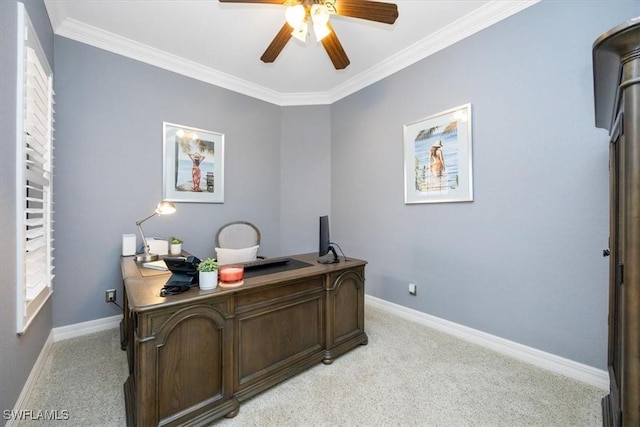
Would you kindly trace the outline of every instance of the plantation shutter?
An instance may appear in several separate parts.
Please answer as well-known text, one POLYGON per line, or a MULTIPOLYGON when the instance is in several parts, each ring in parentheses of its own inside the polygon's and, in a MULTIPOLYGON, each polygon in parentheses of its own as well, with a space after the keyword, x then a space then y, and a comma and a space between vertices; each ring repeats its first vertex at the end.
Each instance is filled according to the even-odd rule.
POLYGON ((19 2, 18 28, 23 32, 18 38, 18 106, 17 189, 17 266, 17 332, 22 334, 50 296, 52 291, 53 268, 52 189, 53 153, 53 74, 22 4, 19 2))

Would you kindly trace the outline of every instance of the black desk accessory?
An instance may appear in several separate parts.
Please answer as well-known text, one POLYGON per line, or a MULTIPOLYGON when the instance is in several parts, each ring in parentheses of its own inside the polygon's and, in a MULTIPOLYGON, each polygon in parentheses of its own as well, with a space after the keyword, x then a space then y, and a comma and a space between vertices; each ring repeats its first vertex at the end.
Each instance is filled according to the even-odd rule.
POLYGON ((165 257, 164 261, 168 268, 172 273, 169 279, 161 290, 160 295, 165 296, 173 295, 181 293, 193 287, 198 285, 198 266, 202 260, 194 256, 188 256, 186 257, 165 257))

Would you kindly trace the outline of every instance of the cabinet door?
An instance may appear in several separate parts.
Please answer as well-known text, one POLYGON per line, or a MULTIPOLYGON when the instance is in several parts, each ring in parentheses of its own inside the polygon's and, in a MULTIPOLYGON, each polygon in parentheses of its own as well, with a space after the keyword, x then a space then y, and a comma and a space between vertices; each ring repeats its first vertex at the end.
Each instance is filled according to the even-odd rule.
POLYGON ((239 294, 236 300, 237 369, 236 388, 238 399, 243 400, 317 363, 322 359, 324 313, 324 299, 323 276, 317 276, 311 278, 239 294))
POLYGON ((367 344, 367 337, 364 330, 364 268, 359 268, 346 271, 336 275, 331 275, 327 296, 327 329, 326 349, 324 363, 331 363, 334 358, 359 344, 367 344))
POLYGON ((232 320, 210 306, 200 305, 179 309, 158 327, 156 336, 140 344, 140 366, 138 366, 136 382, 139 388, 137 407, 138 425, 178 425, 185 420, 210 420, 230 412, 239 405, 232 400, 232 352, 233 342, 232 320))
POLYGON ((611 250, 609 274, 609 320, 608 366, 611 392, 607 399, 609 398, 607 411, 609 412, 605 418, 611 421, 613 425, 620 425, 620 394, 622 350, 621 287, 623 264, 622 265, 624 246, 624 233, 619 233, 624 226, 624 217, 620 215, 624 210, 624 182, 620 178, 620 168, 623 157, 623 137, 619 136, 611 143, 610 150, 610 233, 609 242, 611 250))
MULTIPOLYGON (((614 138, 611 147, 610 177, 611 181, 610 243, 611 247, 609 301, 609 341, 608 366, 610 381, 610 393, 603 401, 603 416, 605 425, 640 426, 640 340, 640 235, 640 181, 637 174, 640 169, 640 154, 639 131, 635 130, 636 138, 632 137, 634 133, 632 127, 625 126, 620 135, 614 138), (632 132, 626 132, 630 128, 632 132)), ((625 98, 625 108, 623 114, 628 110, 640 110, 640 89, 640 85, 626 89, 625 98), (636 93, 635 97, 630 96, 632 88, 636 93)), ((625 123, 626 116, 618 122, 625 123)))
POLYGON ((620 259, 623 265, 619 274, 621 284, 616 291, 620 293, 617 317, 621 324, 619 341, 621 350, 616 373, 619 379, 621 420, 623 426, 640 426, 640 420, 640 119, 640 43, 640 26, 635 35, 635 51, 629 55, 629 61, 624 63, 621 87, 624 87, 623 134, 620 138, 620 181, 621 185, 620 198, 621 219, 619 237, 622 249, 620 259))

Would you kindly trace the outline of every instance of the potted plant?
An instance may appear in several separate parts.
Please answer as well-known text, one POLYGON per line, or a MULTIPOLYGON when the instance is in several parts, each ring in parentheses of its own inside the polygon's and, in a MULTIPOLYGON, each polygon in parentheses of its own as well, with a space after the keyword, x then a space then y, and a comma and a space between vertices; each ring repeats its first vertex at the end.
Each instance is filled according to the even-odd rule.
POLYGON ((199 277, 199 287, 204 290, 216 288, 218 283, 218 265, 215 259, 211 258, 207 258, 198 265, 199 277))
POLYGON ((170 254, 173 255, 180 255, 182 251, 182 246, 183 240, 177 237, 172 236, 169 240, 170 244, 170 254))

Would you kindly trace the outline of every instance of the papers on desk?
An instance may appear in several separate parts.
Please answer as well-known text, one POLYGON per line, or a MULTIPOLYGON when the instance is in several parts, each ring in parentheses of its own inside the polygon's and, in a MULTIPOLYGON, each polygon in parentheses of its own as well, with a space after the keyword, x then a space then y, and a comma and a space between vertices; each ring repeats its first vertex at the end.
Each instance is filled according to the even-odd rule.
POLYGON ((147 262, 143 263, 142 265, 143 267, 158 270, 168 271, 168 268, 164 260, 157 260, 159 261, 147 262))
POLYGON ((168 255, 169 251, 169 243, 167 240, 154 237, 146 237, 146 242, 149 247, 149 252, 153 254, 162 255, 168 255))

